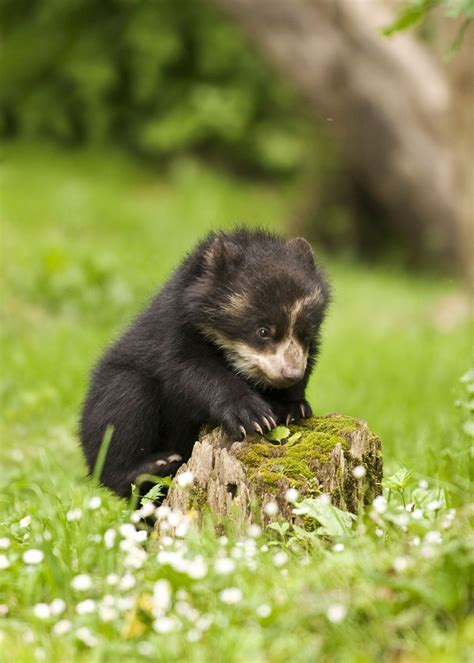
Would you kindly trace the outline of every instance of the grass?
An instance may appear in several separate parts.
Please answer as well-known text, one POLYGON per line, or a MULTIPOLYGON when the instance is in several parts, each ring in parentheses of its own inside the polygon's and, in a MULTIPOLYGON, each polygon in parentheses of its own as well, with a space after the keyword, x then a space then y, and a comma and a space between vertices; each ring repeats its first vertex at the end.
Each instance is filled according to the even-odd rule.
POLYGON ((74 431, 90 367, 104 346, 136 312, 198 238, 208 230, 244 221, 280 230, 293 202, 294 191, 235 181, 183 158, 165 178, 139 168, 112 153, 86 152, 59 154, 43 146, 15 145, 5 150, 2 168, 2 438, 0 565, 0 627, 3 661, 127 660, 203 661, 211 657, 227 661, 380 661, 467 661, 473 622, 470 615, 472 555, 469 551, 472 484, 466 409, 454 407, 456 399, 468 400, 458 379, 468 369, 472 340, 471 321, 453 318, 450 326, 439 321, 460 291, 460 285, 442 277, 414 276, 397 269, 324 260, 334 286, 334 303, 325 329, 322 353, 308 392, 315 413, 337 412, 365 419, 382 440, 387 477, 406 467, 385 489, 388 501, 358 520, 350 531, 322 536, 315 531, 305 536, 277 520, 266 532, 228 530, 226 539, 218 538, 209 527, 198 533, 185 518, 176 537, 175 523, 164 514, 161 540, 144 542, 124 526, 134 517, 130 507, 87 479, 74 431), (42 551, 41 562, 28 564, 22 556, 29 549, 42 551), (74 578, 86 574, 92 586, 83 590, 74 578))

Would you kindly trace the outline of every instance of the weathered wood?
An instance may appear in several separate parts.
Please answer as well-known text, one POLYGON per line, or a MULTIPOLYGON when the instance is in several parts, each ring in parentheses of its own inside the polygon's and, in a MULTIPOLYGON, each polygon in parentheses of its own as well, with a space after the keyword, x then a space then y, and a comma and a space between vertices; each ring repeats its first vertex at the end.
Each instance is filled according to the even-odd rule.
POLYGON ((329 415, 308 420, 304 426, 290 426, 290 437, 285 444, 273 443, 257 435, 240 443, 232 441, 218 428, 202 434, 196 443, 190 460, 180 468, 165 501, 168 506, 186 513, 193 510, 199 513, 209 508, 218 521, 228 516, 246 521, 264 522, 267 518, 264 505, 275 500, 283 517, 293 518, 292 509, 285 496, 288 488, 296 488, 301 497, 328 494, 336 506, 354 513, 380 493, 380 484, 382 477, 382 460, 380 440, 369 429, 366 422, 339 415, 329 415), (190 486, 179 486, 179 475, 191 471, 194 478, 190 486), (364 467, 365 473, 360 479, 353 475, 354 467, 364 467))

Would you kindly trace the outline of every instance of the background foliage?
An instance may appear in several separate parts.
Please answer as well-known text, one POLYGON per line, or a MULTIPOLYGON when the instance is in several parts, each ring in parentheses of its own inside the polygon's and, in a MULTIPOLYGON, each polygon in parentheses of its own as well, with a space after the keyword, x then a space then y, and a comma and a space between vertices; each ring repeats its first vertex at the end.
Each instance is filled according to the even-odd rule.
POLYGON ((298 110, 295 96, 252 51, 234 26, 220 16, 208 2, 113 0, 98 2, 94 0, 0 0, 0 16, 3 27, 3 56, 0 63, 0 107, 1 129, 4 137, 45 138, 67 146, 83 144, 113 143, 144 157, 160 160, 186 151, 195 151, 217 160, 252 169, 277 172, 292 170, 301 160, 303 149, 302 129, 308 130, 298 110))

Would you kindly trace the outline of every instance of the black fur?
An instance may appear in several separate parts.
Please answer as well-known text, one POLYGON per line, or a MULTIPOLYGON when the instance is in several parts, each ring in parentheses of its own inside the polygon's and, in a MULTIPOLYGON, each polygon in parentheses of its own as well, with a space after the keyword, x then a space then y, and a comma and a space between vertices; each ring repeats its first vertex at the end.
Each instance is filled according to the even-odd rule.
POLYGON ((314 263, 309 246, 302 240, 289 240, 261 231, 237 230, 228 234, 212 233, 184 260, 161 290, 121 337, 109 348, 94 369, 81 420, 81 440, 89 469, 93 469, 107 425, 113 426, 113 434, 101 478, 104 484, 123 496, 130 494, 130 485, 142 474, 165 476, 175 473, 180 464, 189 458, 200 428, 204 423, 221 424, 232 438, 241 439, 243 426, 246 433, 253 433, 256 421, 264 428, 266 419, 285 423, 288 415, 296 419, 311 415, 311 409, 305 398, 305 388, 318 351, 319 333, 329 295, 326 280, 314 263), (203 332, 203 328, 211 326, 231 339, 242 340, 256 347, 265 341, 256 338, 255 329, 260 325, 274 325, 276 338, 284 334, 287 323, 285 306, 314 291, 317 287, 322 294, 319 304, 303 311, 294 330, 299 339, 310 350, 304 378, 287 388, 257 387, 244 376, 236 374, 223 353, 203 332), (231 293, 244 293, 246 307, 245 314, 229 312, 225 305, 231 293))

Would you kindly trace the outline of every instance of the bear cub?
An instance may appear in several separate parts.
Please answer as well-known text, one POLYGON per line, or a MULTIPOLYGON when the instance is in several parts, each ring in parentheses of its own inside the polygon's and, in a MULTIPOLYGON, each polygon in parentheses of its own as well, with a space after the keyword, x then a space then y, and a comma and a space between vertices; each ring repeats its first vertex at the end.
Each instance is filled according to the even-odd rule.
POLYGON ((113 432, 100 481, 123 497, 130 495, 131 486, 142 475, 166 476, 175 474, 179 466, 189 458, 202 425, 206 423, 220 425, 232 439, 239 440, 250 434, 262 433, 278 424, 311 417, 311 408, 305 398, 305 389, 318 352, 320 329, 329 299, 329 288, 325 276, 315 263, 310 245, 302 238, 288 239, 267 232, 240 229, 227 233, 211 233, 188 255, 159 292, 125 332, 105 353, 93 370, 88 393, 82 411, 80 436, 87 463, 92 472, 107 426, 113 426, 113 432))

